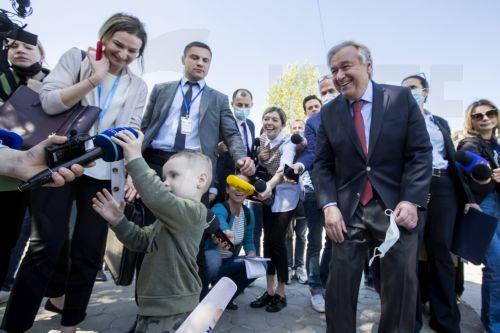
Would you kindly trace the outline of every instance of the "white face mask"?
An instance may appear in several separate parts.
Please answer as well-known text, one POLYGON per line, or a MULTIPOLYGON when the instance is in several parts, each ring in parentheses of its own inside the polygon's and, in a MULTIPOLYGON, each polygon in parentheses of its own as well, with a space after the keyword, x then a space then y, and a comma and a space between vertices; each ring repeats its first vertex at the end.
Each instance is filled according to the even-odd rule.
POLYGON ((333 92, 335 93, 328 93, 324 95, 321 97, 323 105, 330 101, 336 98, 339 94, 338 92, 333 92))
POLYGON ((399 229, 395 221, 396 217, 393 211, 389 209, 385 210, 385 215, 389 216, 390 222, 388 229, 387 229, 384 242, 374 249, 373 255, 369 262, 370 267, 373 262, 373 260, 377 257, 383 258, 389 250, 398 240, 400 236, 399 229), (378 249, 379 254, 376 253, 378 249))

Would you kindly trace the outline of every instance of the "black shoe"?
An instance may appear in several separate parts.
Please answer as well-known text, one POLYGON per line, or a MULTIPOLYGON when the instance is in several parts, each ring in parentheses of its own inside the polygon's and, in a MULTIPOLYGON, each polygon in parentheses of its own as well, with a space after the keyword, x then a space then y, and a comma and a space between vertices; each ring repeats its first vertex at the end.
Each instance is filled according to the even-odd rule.
POLYGON ((255 308, 261 308, 267 305, 272 301, 274 296, 269 295, 266 291, 254 301, 250 303, 250 307, 255 308))
POLYGON ((234 301, 231 301, 231 303, 230 301, 226 307, 227 310, 238 310, 238 306, 235 302, 234 304, 234 301))
POLYGON ((104 270, 99 270, 97 273, 95 281, 103 282, 107 281, 107 277, 103 271, 104 270))
POLYGON ((50 300, 51 299, 47 299, 47 300, 44 307, 45 310, 55 313, 60 314, 64 313, 63 312, 63 310, 55 306, 50 300))
POLYGON ((266 306, 265 310, 268 312, 278 312, 282 310, 283 308, 287 306, 286 297, 281 297, 280 295, 276 294, 275 294, 271 302, 266 306))

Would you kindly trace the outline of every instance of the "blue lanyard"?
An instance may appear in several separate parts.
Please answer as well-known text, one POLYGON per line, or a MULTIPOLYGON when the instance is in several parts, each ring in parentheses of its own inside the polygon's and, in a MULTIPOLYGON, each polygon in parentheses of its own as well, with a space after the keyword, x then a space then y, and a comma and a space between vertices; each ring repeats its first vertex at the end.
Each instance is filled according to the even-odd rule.
POLYGON ((98 94, 99 108, 100 106, 102 111, 99 115, 98 121, 100 122, 107 112, 116 91, 122 75, 124 70, 123 67, 120 71, 120 72, 116 78, 103 106, 101 107, 102 104, 102 87, 100 83, 98 85, 98 94))
POLYGON ((190 110, 190 109, 192 105, 195 101, 201 94, 203 91, 205 87, 201 88, 195 97, 190 100, 192 101, 187 102, 184 92, 182 88, 182 80, 179 81, 179 86, 182 94, 183 102, 184 105, 186 109, 186 118, 189 118, 190 110))

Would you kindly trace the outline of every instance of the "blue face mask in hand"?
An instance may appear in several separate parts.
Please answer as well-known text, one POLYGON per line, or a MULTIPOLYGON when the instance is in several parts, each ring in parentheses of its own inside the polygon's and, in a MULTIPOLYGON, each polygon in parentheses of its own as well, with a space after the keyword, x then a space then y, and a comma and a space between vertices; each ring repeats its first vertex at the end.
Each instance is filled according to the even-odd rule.
POLYGON ((250 108, 242 108, 236 107, 234 111, 234 114, 237 119, 242 120, 246 119, 248 116, 250 112, 250 108))
POLYGON ((423 89, 418 89, 418 88, 416 89, 412 89, 411 92, 414 98, 419 106, 424 104, 425 102, 425 97, 423 94, 423 89))

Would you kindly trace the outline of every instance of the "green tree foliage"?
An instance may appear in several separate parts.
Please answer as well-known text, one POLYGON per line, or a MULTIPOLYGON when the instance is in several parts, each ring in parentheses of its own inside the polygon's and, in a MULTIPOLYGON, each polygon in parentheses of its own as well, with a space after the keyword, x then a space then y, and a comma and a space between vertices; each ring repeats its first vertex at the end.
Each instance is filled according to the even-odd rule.
POLYGON ((305 117, 302 106, 302 102, 305 97, 312 94, 318 95, 319 92, 317 84, 317 80, 319 74, 312 65, 308 64, 299 65, 298 64, 288 66, 277 81, 273 84, 268 92, 268 100, 269 106, 278 106, 282 108, 287 115, 289 122, 298 119, 304 119, 305 117))

